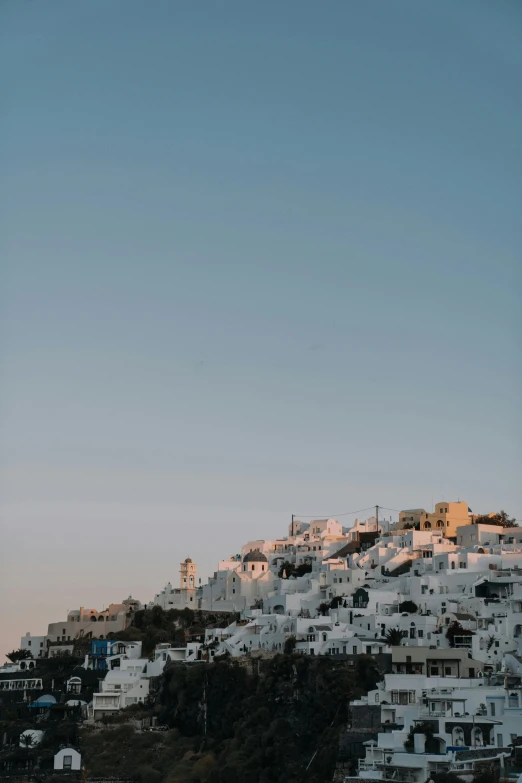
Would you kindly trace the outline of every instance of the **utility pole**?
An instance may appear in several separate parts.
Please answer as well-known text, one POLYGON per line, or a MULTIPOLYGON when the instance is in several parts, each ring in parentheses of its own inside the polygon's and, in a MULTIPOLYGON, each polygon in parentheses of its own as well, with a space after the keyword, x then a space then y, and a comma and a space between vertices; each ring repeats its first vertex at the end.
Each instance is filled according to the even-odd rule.
POLYGON ((294 535, 294 515, 293 513, 291 518, 292 520, 291 526, 292 534, 292 538, 294 535))
POLYGON ((378 530, 379 520, 379 505, 376 505, 375 507, 375 511, 377 528, 378 530))

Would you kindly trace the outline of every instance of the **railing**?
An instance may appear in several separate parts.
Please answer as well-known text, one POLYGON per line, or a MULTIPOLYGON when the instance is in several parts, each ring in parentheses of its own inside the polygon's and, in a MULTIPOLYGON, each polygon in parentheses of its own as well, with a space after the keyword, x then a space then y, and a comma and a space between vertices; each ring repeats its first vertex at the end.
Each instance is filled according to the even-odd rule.
POLYGON ((431 711, 427 708, 420 708, 419 711, 419 717, 431 717, 435 718, 446 717, 454 717, 454 714, 449 710, 441 710, 431 711))

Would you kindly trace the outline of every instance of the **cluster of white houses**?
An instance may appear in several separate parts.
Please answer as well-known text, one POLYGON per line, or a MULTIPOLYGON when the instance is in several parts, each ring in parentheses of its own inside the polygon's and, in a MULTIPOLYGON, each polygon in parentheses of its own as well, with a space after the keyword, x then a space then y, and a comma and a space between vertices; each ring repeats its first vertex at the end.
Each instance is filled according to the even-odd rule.
MULTIPOLYGON (((348 659, 362 655, 378 656, 383 663, 383 678, 376 689, 350 706, 353 714, 372 714, 373 739, 368 741, 359 764, 359 778, 422 783, 438 772, 451 770, 465 778, 486 760, 502 765, 522 733, 522 528, 477 523, 467 504, 440 502, 433 513, 420 509, 402 511, 397 524, 382 526, 374 517, 346 529, 335 519, 304 522, 293 520, 285 538, 249 541, 238 554, 222 561, 206 585, 197 584, 196 564, 188 557, 181 565, 179 587, 168 584, 150 603, 166 609, 184 608, 237 613, 241 617, 225 628, 206 629, 205 638, 180 647, 158 645, 152 660, 141 656, 141 644, 106 640, 124 629, 139 603, 130 598, 101 612, 92 609, 70 612, 65 622, 50 624, 45 637, 26 635, 20 644, 35 657, 69 649, 80 636, 92 637, 94 645, 83 666, 104 668, 107 672, 91 702, 82 706, 91 720, 147 699, 150 681, 171 661, 203 664, 223 654, 269 656, 291 649, 306 655, 327 655, 348 659)), ((29 673, 20 671, 20 681, 29 673)))

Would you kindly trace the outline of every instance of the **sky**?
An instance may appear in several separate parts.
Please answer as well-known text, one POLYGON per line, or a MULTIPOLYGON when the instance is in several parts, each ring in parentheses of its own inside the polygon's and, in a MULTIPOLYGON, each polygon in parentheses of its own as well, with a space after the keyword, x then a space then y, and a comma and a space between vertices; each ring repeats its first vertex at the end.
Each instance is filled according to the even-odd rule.
POLYGON ((180 560, 192 556, 203 579, 247 540, 285 535, 292 513, 325 517, 380 504, 389 508, 430 507, 439 500, 465 499, 477 513, 504 509, 522 520, 522 315, 521 211, 522 205, 522 9, 518 0, 368 0, 365 4, 343 0, 235 0, 187 2, 128 0, 4 0, 0 5, 0 467, 0 654, 18 646, 25 631, 40 634, 79 605, 100 608, 130 595, 148 602, 169 580, 177 584, 180 560))

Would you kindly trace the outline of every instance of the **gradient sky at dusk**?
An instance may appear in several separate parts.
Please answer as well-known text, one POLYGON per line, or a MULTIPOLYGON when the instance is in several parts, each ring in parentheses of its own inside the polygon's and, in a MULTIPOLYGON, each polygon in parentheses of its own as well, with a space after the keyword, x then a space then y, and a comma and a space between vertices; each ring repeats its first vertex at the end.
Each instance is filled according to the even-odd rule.
POLYGON ((521 347, 522 11, 518 0, 367 0, 289 0, 184 2, 131 0, 3 0, 0 6, 0 165, 0 477, 1 549, 0 658, 28 630, 38 634, 78 605, 101 607, 130 594, 147 601, 169 580, 177 582, 179 561, 190 554, 204 577, 249 538, 284 535, 291 513, 329 515, 378 503, 396 509, 462 498, 477 512, 504 509, 522 519, 521 347))

